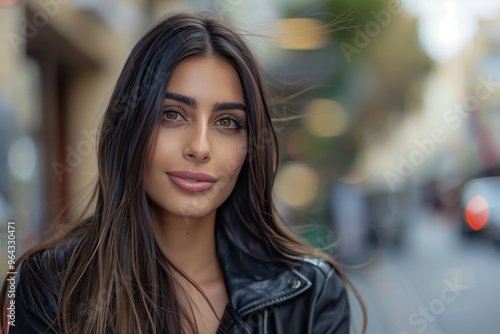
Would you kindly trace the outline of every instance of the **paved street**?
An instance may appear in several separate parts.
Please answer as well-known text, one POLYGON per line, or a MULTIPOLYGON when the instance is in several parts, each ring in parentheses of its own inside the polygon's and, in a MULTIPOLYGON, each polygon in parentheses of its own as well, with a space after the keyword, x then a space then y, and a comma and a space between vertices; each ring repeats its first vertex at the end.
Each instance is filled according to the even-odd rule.
MULTIPOLYGON (((347 271, 348 276, 360 291, 368 308, 369 318, 368 333, 379 334, 414 334, 418 333, 435 334, 493 334, 500 333, 500 251, 481 239, 475 240, 464 240, 457 225, 446 222, 432 214, 427 213, 407 224, 402 250, 396 250, 389 248, 378 251, 374 261, 361 269, 347 271)), ((360 310, 352 300, 354 321, 358 333, 360 326, 360 310)))

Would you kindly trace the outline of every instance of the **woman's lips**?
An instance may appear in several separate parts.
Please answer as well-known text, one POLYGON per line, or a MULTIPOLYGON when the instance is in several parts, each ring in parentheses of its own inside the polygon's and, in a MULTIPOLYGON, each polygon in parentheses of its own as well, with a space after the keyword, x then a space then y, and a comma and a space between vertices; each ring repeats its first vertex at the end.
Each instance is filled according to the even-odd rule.
POLYGON ((175 171, 173 172, 167 172, 167 174, 174 184, 175 184, 180 188, 186 191, 193 192, 201 192, 205 191, 209 189, 214 185, 217 180, 216 178, 208 174, 198 172, 184 171, 175 171))

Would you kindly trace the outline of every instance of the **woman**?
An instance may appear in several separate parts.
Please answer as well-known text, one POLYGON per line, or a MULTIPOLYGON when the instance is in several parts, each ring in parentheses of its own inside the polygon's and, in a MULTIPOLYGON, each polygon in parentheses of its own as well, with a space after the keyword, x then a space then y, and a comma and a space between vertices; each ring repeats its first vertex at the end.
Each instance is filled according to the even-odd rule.
MULTIPOLYGON (((119 78, 100 127, 98 147, 99 180, 96 186, 96 207, 93 215, 81 222, 61 238, 33 249, 18 260, 15 325, 9 327, 11 333, 349 333, 349 307, 342 274, 330 258, 308 246, 274 216, 271 192, 278 159, 276 141, 257 65, 248 48, 238 35, 219 20, 194 14, 177 14, 164 19, 142 38, 132 51, 119 78)), ((6 327, 5 309, 9 302, 6 281, 2 290, 4 310, 2 329, 6 327)))

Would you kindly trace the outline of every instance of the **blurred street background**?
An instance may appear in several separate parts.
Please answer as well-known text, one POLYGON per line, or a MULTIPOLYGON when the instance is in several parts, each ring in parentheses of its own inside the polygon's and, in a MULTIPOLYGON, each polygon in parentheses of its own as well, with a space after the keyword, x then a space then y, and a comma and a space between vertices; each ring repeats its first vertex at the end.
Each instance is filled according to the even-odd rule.
MULTIPOLYGON (((0 259, 7 259, 7 221, 16 221, 17 255, 34 246, 54 221, 74 219, 81 212, 96 176, 95 140, 99 124, 120 71, 133 45, 159 17, 176 10, 209 10, 221 14, 240 28, 260 61, 281 146, 281 159, 274 190, 277 206, 286 221, 314 245, 334 255, 361 294, 368 310, 368 333, 381 334, 500 334, 500 151, 500 0, 61 0, 0 0, 0 230, 1 236, 0 259)), ((361 310, 351 294, 353 334, 361 329, 361 310)), ((0 262, 1 277, 7 272, 7 260, 0 262)))

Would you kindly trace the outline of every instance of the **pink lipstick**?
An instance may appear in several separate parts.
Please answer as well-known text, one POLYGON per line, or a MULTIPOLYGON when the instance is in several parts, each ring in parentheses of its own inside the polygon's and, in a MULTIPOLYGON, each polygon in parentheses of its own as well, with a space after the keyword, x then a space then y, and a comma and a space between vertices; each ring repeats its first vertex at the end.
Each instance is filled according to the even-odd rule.
POLYGON ((167 172, 167 174, 172 181, 176 185, 183 190, 191 192, 201 192, 205 191, 209 189, 214 185, 217 180, 216 178, 208 174, 199 172, 183 171, 176 171, 172 172, 167 172))

